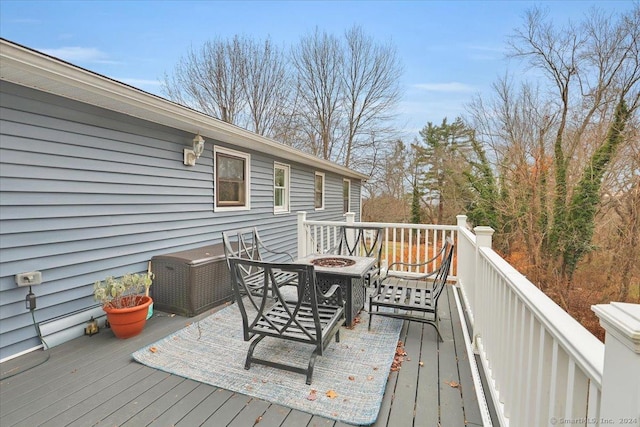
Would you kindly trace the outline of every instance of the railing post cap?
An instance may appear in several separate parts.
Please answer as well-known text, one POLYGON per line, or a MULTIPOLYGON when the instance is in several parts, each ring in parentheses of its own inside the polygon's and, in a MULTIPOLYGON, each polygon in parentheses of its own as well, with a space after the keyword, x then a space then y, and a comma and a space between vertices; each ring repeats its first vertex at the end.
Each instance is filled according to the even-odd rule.
POLYGON ((609 304, 598 304, 591 307, 595 314, 599 317, 601 326, 606 330, 607 334, 611 334, 633 351, 640 355, 640 304, 613 302, 609 304))
POLYGON ((457 225, 460 226, 466 226, 467 224, 467 218, 469 218, 465 215, 458 215, 456 216, 457 220, 457 225))
POLYGON ((486 235, 490 236, 494 234, 494 229, 488 226, 476 226, 474 229, 475 234, 478 235, 486 235))

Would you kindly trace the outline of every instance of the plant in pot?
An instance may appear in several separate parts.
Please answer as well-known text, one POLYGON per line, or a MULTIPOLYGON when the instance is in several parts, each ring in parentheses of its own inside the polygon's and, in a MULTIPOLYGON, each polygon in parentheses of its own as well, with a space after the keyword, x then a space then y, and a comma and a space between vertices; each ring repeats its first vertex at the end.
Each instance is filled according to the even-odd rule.
POLYGON ((97 281, 94 285, 94 298, 102 303, 102 308, 106 312, 107 320, 116 337, 125 339, 137 335, 142 331, 146 323, 152 300, 147 294, 152 283, 152 275, 149 271, 147 274, 126 274, 119 278, 108 277, 103 281, 97 281))

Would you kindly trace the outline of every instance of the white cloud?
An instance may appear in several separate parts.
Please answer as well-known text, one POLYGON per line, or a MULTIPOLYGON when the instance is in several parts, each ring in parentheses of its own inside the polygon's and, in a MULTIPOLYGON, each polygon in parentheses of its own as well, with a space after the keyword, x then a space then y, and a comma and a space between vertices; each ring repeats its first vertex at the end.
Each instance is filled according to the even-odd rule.
POLYGON ((113 64, 117 62, 108 59, 108 55, 96 48, 90 48, 75 46, 71 46, 67 47, 64 47, 52 49, 37 49, 44 53, 64 60, 70 62, 83 62, 94 63, 113 64))
POLYGON ((476 90, 473 86, 466 84, 458 82, 450 82, 448 83, 425 83, 415 84, 414 87, 421 90, 432 92, 445 92, 466 93, 475 92, 476 90))

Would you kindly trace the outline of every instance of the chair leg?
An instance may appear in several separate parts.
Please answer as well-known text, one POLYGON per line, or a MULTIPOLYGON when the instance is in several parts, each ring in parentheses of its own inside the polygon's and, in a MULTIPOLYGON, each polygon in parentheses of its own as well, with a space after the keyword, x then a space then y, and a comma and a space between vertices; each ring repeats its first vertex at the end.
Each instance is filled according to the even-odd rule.
POLYGON ((252 341, 248 350, 246 359, 245 364, 245 370, 249 370, 253 359, 253 353, 257 344, 266 336, 259 336, 259 337, 255 339, 252 341))
POLYGON ((311 355, 307 369, 306 382, 307 385, 310 385, 312 381, 312 378, 315 362, 316 357, 318 353, 318 349, 316 348, 311 355))
POLYGON ((442 342, 444 341, 440 333, 438 325, 435 323, 433 323, 429 322, 428 324, 432 325, 435 329, 436 330, 439 341, 442 342))
POLYGON ((435 319, 432 323, 431 321, 427 322, 428 324, 432 325, 435 329, 436 330, 439 341, 442 342, 444 341, 439 330, 439 317, 436 312, 435 317, 435 319))

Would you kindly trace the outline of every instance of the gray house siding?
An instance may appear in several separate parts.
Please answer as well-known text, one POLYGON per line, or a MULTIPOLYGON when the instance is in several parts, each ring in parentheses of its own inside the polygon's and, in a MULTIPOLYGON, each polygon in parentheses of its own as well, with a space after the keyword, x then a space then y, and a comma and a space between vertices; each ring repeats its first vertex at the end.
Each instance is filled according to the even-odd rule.
MULTIPOLYGON (((258 225, 266 242, 296 252, 296 211, 307 211, 311 219, 342 219, 342 175, 326 171, 326 210, 315 211, 313 207, 314 169, 260 152, 242 149, 206 138, 205 151, 194 167, 183 166, 183 149, 189 146, 193 134, 3 81, 0 91, 0 360, 40 345, 30 314, 25 307, 26 288, 16 287, 14 274, 35 270, 43 272, 43 284, 32 288, 37 297, 36 321, 41 322, 94 306, 92 283, 107 276, 147 270, 147 260, 156 255, 220 242, 221 230, 258 225), (214 144, 251 154, 251 211, 214 212, 213 160, 214 144), (275 160, 291 166, 290 214, 273 214, 273 164, 275 160)), ((352 178, 351 209, 359 213, 359 181, 352 178)))

